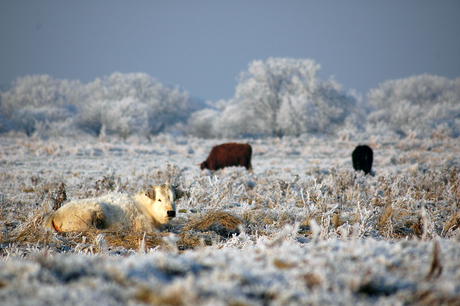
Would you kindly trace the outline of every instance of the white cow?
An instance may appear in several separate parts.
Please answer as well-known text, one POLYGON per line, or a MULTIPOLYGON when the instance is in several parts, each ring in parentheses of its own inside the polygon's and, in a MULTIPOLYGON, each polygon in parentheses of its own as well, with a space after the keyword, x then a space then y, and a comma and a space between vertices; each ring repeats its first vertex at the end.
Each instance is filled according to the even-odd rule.
POLYGON ((113 229, 118 228, 126 230, 154 232, 160 229, 172 219, 176 214, 175 200, 183 196, 183 191, 169 184, 163 184, 151 187, 145 191, 132 195, 117 193, 110 193, 100 197, 73 201, 63 206, 46 217, 44 225, 59 232, 76 231, 84 231, 94 229, 113 229))

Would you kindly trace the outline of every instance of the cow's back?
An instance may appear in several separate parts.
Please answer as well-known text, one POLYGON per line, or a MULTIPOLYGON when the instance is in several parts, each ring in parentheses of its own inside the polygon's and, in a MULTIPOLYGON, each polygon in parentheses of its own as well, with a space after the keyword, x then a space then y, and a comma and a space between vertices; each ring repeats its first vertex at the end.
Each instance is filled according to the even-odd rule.
POLYGON ((360 145, 356 147, 352 153, 352 158, 353 166, 356 171, 362 170, 366 173, 364 174, 369 174, 371 171, 373 160, 373 152, 371 148, 369 146, 365 145, 360 145))

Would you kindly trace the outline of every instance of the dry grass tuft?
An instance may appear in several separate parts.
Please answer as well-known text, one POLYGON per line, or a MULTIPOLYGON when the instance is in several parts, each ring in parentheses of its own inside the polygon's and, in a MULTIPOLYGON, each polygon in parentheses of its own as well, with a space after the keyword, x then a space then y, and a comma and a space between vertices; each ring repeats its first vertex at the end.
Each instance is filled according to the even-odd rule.
POLYGON ((273 264, 276 268, 281 269, 290 269, 296 267, 297 265, 288 261, 282 259, 276 258, 273 259, 273 264))
POLYGON ((213 231, 204 232, 200 232, 184 231, 178 235, 179 240, 176 243, 178 247, 179 251, 190 249, 195 249, 199 247, 210 246, 220 241, 220 236, 213 231))
POLYGON ((194 230, 197 231, 213 231, 223 237, 228 238, 233 234, 239 232, 238 226, 243 224, 243 220, 240 218, 230 213, 223 211, 210 211, 204 216, 195 221, 193 221, 183 229, 186 231, 194 230))
POLYGON ((338 230, 336 229, 341 226, 345 223, 341 218, 339 214, 335 213, 333 216, 332 220, 332 224, 334 228, 334 229, 338 230))
POLYGON ((435 240, 434 242, 432 255, 429 272, 428 273, 425 278, 425 281, 431 281, 436 279, 439 278, 442 273, 443 269, 443 265, 441 263, 440 252, 440 248, 439 243, 435 240))
POLYGON ((172 293, 158 292, 146 287, 141 287, 135 295, 135 299, 140 302, 144 304, 155 305, 176 306, 187 305, 192 301, 185 301, 181 293, 177 292, 172 293))
POLYGON ((173 185, 179 185, 181 182, 183 174, 184 169, 182 169, 176 165, 167 164, 166 170, 161 170, 157 172, 157 173, 153 175, 153 185, 159 184, 167 182, 173 185))
POLYGON ((311 290, 315 289, 317 287, 323 283, 323 280, 318 274, 310 272, 308 273, 306 273, 303 275, 303 279, 307 287, 311 290))
POLYGON ((444 232, 448 232, 449 230, 453 231, 457 230, 460 226, 460 210, 459 210, 451 216, 451 218, 446 222, 445 223, 443 228, 444 230, 444 232))
POLYGON ((63 202, 67 201, 67 197, 65 188, 65 184, 66 183, 62 182, 59 187, 59 189, 56 193, 58 194, 56 196, 50 195, 50 197, 54 204, 53 206, 53 210, 55 211, 61 207, 63 202))
POLYGON ((109 248, 110 249, 122 247, 126 249, 138 250, 141 242, 143 239, 146 248, 154 248, 163 244, 164 243, 163 238, 168 236, 170 234, 168 232, 164 232, 158 233, 147 234, 140 232, 128 232, 124 231, 104 230, 97 230, 93 231, 84 232, 77 238, 74 240, 78 243, 84 243, 86 238, 86 241, 95 242, 98 235, 103 235, 104 238, 109 248))
POLYGON ((451 306, 460 305, 460 298, 458 295, 452 296, 447 296, 440 294, 438 290, 432 289, 423 289, 415 293, 414 300, 410 301, 404 304, 417 305, 424 305, 428 306, 435 305, 446 305, 451 306))
POLYGON ((383 212, 379 217, 377 222, 376 227, 380 232, 388 238, 393 236, 393 232, 392 217, 394 213, 395 212, 393 208, 390 203, 390 205, 385 205, 383 212))
POLYGON ((114 191, 115 189, 115 178, 112 176, 104 176, 103 179, 97 180, 95 183, 94 189, 96 190, 96 195, 100 195, 104 192, 109 191, 114 191))
POLYGON ((406 226, 412 230, 414 234, 415 235, 419 238, 421 238, 423 234, 423 227, 421 218, 419 216, 416 221, 410 220, 409 219, 406 223, 406 226))

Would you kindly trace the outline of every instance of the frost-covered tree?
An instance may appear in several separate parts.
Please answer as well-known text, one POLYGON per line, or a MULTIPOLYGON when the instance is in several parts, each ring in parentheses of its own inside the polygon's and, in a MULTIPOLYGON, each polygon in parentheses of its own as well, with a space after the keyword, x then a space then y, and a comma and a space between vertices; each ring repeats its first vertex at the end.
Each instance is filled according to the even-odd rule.
POLYGON ((208 109, 201 110, 193 113, 190 117, 187 124, 188 127, 187 134, 193 135, 198 137, 207 138, 216 135, 217 132, 216 127, 218 123, 219 116, 219 112, 217 110, 208 108, 208 109))
POLYGON ((318 82, 313 92, 309 95, 291 95, 284 97, 278 117, 278 125, 284 134, 293 135, 297 135, 310 132, 335 134, 337 128, 343 125, 347 117, 353 113, 358 111, 355 107, 355 99, 351 96, 343 93, 340 86, 335 82, 331 80, 324 82, 318 82))
POLYGON ((105 132, 109 134, 118 134, 122 140, 126 140, 127 137, 133 134, 138 134, 143 135, 147 134, 148 128, 148 106, 130 97, 119 100, 108 100, 96 101, 92 104, 91 109, 86 111, 91 113, 96 118, 94 121, 100 123, 100 129, 104 129, 105 132))
POLYGON ((186 92, 177 87, 172 88, 164 85, 148 75, 143 73, 134 73, 128 74, 114 73, 109 76, 84 85, 78 81, 58 80, 47 75, 29 76, 17 79, 8 91, 0 92, 1 104, 0 131, 4 132, 12 129, 24 131, 29 135, 33 134, 37 129, 41 132, 55 128, 60 129, 53 134, 70 134, 65 132, 66 126, 68 130, 74 132, 75 126, 86 132, 98 135, 103 127, 107 133, 116 133, 123 139, 132 134, 138 134, 146 136, 164 131, 172 131, 181 129, 191 113, 204 107, 201 102, 190 98, 186 92))
MULTIPOLYGON (((303 95, 307 99, 311 98, 314 91, 317 85, 317 73, 320 68, 314 61, 308 59, 270 58, 265 62, 257 60, 250 63, 247 72, 242 72, 240 76, 240 81, 236 88, 235 99, 238 103, 241 111, 245 112, 253 119, 245 122, 248 132, 270 134, 275 136, 279 136, 283 134, 282 128, 279 123, 279 118, 287 114, 281 112, 283 104, 289 103, 289 96, 298 96, 303 95)), ((293 108, 290 107, 282 109, 288 112, 293 108)))
MULTIPOLYGON (((165 86, 154 78, 144 73, 136 73, 124 74, 116 72, 102 79, 97 78, 94 82, 88 84, 86 88, 88 95, 88 99, 82 104, 82 112, 80 118, 80 125, 88 127, 98 133, 103 124, 101 117, 97 115, 101 101, 113 101, 110 103, 117 103, 121 101, 129 101, 144 104, 148 120, 148 124, 145 128, 142 122, 141 126, 146 129, 142 134, 148 135, 170 130, 179 124, 186 122, 191 112, 198 110, 203 107, 199 103, 191 99, 186 92, 179 89, 178 87, 172 88, 165 86), (94 112, 91 110, 95 108, 94 112)), ((123 108, 116 108, 112 111, 123 110, 123 108)), ((140 109, 137 105, 134 109, 140 109)), ((125 115, 120 113, 120 117, 125 115)))
POLYGON ((4 115, 9 122, 9 127, 13 129, 25 132, 28 135, 32 135, 39 127, 41 131, 49 130, 59 126, 62 132, 62 123, 65 122, 68 124, 76 113, 76 104, 84 98, 84 91, 80 82, 78 81, 57 80, 48 75, 34 75, 17 79, 9 90, 1 93, 1 108, 4 115))
POLYGON ((7 132, 11 130, 11 125, 9 121, 3 114, 0 109, 0 133, 2 133, 7 132))
POLYGON ((279 136, 286 135, 297 135, 309 132, 334 133, 338 126, 342 125, 346 117, 355 110, 355 99, 343 93, 339 85, 333 80, 323 82, 317 77, 320 66, 310 59, 270 58, 266 62, 254 61, 249 64, 248 71, 241 73, 239 83, 236 88, 235 97, 227 102, 221 109, 218 124, 212 136, 263 135, 279 136))
POLYGON ((50 134, 59 135, 63 135, 68 133, 62 129, 62 123, 65 122, 69 123, 68 129, 72 129, 73 125, 72 119, 75 114, 74 108, 68 107, 42 106, 38 107, 27 106, 20 109, 15 109, 12 114, 10 120, 12 126, 16 130, 24 132, 30 137, 37 129, 41 131, 41 136, 45 136, 47 130, 51 130, 59 125, 61 131, 54 131, 50 134))
POLYGON ((9 119, 15 109, 19 110, 28 107, 34 108, 36 109, 42 107, 60 107, 73 104, 82 98, 81 83, 78 81, 57 80, 48 75, 35 75, 19 78, 14 82, 10 90, 1 93, 1 104, 4 115, 9 119))
POLYGON ((382 129, 397 133, 403 136, 416 133, 419 137, 430 136, 434 133, 457 137, 460 135, 460 78, 452 80, 442 77, 425 74, 401 79, 387 81, 381 84, 378 89, 372 89, 368 95, 368 100, 375 110, 368 117, 368 130, 382 129))

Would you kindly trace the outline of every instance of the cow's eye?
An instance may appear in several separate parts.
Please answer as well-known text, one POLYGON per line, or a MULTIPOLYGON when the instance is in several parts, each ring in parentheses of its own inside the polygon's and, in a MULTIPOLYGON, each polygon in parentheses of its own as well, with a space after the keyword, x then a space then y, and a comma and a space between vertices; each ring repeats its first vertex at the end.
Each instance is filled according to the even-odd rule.
POLYGON ((159 202, 162 202, 161 199, 158 199, 159 202))

